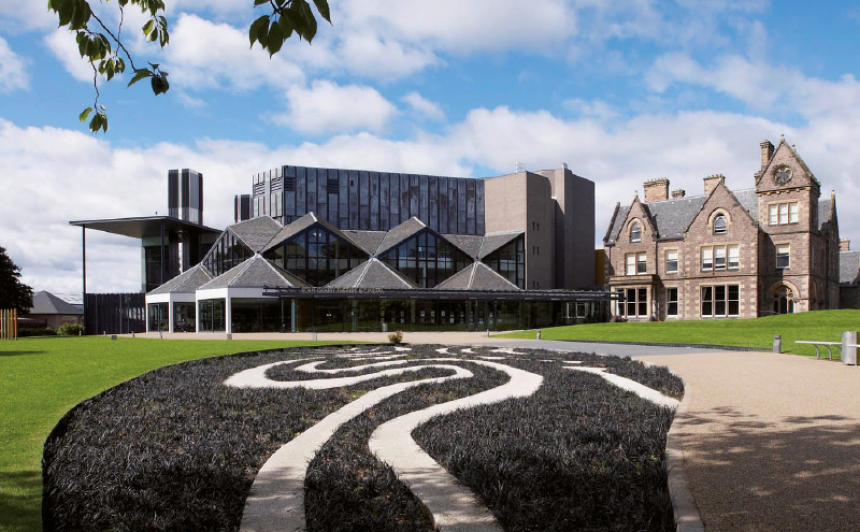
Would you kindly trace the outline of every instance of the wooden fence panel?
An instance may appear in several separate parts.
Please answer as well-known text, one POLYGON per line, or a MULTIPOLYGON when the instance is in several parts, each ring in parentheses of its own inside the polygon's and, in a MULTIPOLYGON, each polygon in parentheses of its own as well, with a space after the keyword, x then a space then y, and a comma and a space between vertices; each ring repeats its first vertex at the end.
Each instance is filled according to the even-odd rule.
POLYGON ((18 334, 17 325, 17 320, 18 318, 16 309, 0 309, 0 339, 17 339, 18 334))

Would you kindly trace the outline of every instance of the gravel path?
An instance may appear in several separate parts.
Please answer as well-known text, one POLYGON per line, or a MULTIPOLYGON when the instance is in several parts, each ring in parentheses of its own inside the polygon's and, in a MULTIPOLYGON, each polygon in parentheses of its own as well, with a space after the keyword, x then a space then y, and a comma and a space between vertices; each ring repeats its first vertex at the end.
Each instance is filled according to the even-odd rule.
POLYGON ((667 366, 682 377, 692 394, 687 410, 675 418, 684 455, 687 480, 707 530, 857 530, 860 495, 860 368, 798 356, 748 352, 722 352, 638 357, 647 362, 667 366))

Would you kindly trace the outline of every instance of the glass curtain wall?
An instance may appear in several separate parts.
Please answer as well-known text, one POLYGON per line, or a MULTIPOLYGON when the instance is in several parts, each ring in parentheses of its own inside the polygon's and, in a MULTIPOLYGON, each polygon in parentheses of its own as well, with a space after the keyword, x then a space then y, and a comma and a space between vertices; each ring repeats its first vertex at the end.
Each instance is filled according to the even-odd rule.
POLYGON ((313 286, 323 286, 355 267, 368 258, 366 254, 354 246, 318 224, 309 228, 290 238, 283 244, 267 252, 265 256, 279 267, 298 277, 313 286))
POLYGON ((203 300, 199 301, 200 319, 200 332, 222 332, 226 330, 225 325, 225 310, 226 304, 224 299, 212 299, 208 300, 203 300))
POLYGON ((466 254, 429 231, 424 230, 411 237, 378 257, 389 266, 401 273, 421 288, 432 288, 457 272, 469 265, 472 261, 466 254))
POLYGON ((521 235, 490 254, 482 260, 485 264, 514 284, 523 290, 525 286, 524 278, 525 274, 524 236, 521 235))
POLYGON ((290 326, 290 306, 288 300, 280 301, 276 299, 231 299, 231 309, 232 329, 233 333, 246 332, 256 332, 287 331, 290 326))
POLYGON ((165 331, 169 330, 169 308, 168 303, 152 303, 147 305, 149 331, 165 331))
POLYGON ((195 332, 196 328, 195 303, 191 302, 181 303, 175 302, 173 306, 174 308, 174 332, 195 332))
POLYGON ((234 235, 230 231, 225 231, 218 239, 202 261, 207 270, 215 276, 220 275, 248 259, 253 255, 250 249, 246 246, 234 235))

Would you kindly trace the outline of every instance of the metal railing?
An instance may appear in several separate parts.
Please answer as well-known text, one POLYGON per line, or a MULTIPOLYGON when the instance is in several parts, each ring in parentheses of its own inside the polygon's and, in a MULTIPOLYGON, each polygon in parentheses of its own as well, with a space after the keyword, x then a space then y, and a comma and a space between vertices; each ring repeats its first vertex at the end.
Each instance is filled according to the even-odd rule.
POLYGON ((821 358, 820 346, 825 346, 828 352, 828 356, 829 360, 832 360, 832 346, 835 346, 840 349, 841 353, 842 343, 840 342, 811 341, 798 340, 794 342, 797 344, 806 344, 813 345, 816 350, 816 360, 821 358))

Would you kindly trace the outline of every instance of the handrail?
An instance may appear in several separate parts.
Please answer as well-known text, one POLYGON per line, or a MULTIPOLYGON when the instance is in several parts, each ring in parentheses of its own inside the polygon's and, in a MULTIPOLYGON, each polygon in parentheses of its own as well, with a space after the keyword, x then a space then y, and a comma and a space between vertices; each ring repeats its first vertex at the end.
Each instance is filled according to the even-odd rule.
MULTIPOLYGON (((837 346, 840 350, 840 354, 843 343, 839 342, 817 341, 810 341, 798 340, 794 342, 797 344, 810 344, 814 346, 816 350, 816 359, 820 359, 820 346, 826 347, 828 351, 828 357, 832 362, 832 351, 831 346, 837 346)), ((847 344, 846 347, 859 347, 853 344, 847 344)))

